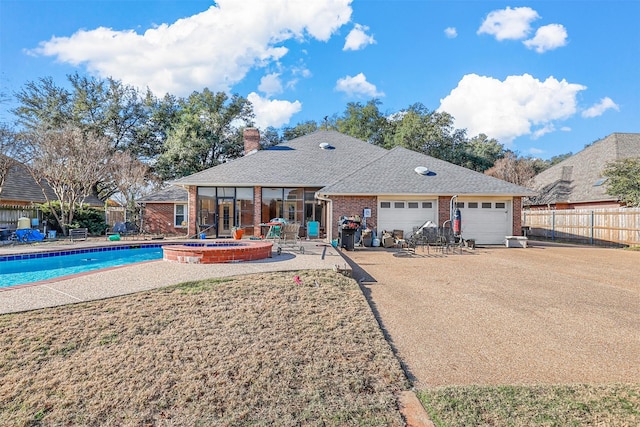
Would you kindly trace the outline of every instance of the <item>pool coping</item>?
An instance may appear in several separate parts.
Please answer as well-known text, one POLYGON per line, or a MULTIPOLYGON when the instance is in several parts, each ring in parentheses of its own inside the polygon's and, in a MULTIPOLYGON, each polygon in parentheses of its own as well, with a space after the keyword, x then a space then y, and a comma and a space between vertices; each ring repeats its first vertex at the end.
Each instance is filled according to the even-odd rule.
MULTIPOLYGON (((320 269, 346 270, 349 266, 340 251, 323 240, 302 241, 305 248, 304 254, 294 250, 283 250, 279 256, 274 250, 274 256, 263 260, 218 264, 182 264, 160 260, 153 260, 81 273, 76 275, 4 288, 0 293, 0 314, 14 313, 83 302, 98 300, 160 288, 190 281, 268 272, 281 272, 320 269)), ((197 244, 206 243, 198 240, 185 239, 157 242, 152 242, 159 245, 192 243, 197 244)), ((62 249, 51 245, 45 248, 21 247, 20 253, 50 251, 62 249)), ((109 246, 109 242, 103 240, 77 245, 73 249, 83 249, 91 247, 109 246)), ((140 245, 144 241, 132 242, 125 245, 121 242, 114 246, 140 245)), ((67 243, 63 250, 72 250, 67 243)), ((3 256, 9 251, 0 251, 3 256)))

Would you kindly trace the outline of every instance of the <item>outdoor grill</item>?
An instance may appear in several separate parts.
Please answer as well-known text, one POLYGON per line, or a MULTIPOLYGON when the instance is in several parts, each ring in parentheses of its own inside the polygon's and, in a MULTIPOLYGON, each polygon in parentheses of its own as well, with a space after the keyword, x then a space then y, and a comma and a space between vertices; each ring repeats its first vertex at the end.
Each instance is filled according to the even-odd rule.
POLYGON ((349 218, 345 217, 340 219, 338 223, 338 229, 339 247, 343 248, 350 251, 353 251, 355 246, 356 236, 360 229, 361 223, 359 218, 351 217, 349 218))

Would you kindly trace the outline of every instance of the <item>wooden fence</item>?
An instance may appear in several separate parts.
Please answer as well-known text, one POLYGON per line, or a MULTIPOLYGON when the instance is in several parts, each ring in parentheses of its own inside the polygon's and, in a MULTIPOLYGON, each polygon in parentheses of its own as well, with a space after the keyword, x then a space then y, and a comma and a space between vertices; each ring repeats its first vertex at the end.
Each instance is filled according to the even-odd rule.
POLYGON ((561 240, 592 244, 609 245, 627 245, 631 246, 640 245, 640 208, 616 208, 612 209, 584 209, 562 210, 530 210, 522 212, 522 225, 528 236, 542 237, 553 240, 561 240))
POLYGON ((25 206, 16 206, 0 205, 0 227, 4 227, 12 229, 15 229, 19 218, 24 217, 41 219, 40 213, 38 209, 25 206))

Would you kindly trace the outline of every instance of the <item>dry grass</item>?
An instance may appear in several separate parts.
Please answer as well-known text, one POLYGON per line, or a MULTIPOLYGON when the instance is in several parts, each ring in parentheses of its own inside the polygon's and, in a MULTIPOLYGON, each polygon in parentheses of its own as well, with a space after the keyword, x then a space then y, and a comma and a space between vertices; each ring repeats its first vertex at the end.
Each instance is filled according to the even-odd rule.
POLYGON ((298 272, 302 285, 294 282, 294 273, 266 274, 190 283, 124 297, 0 317, 0 422, 3 426, 66 425, 134 426, 149 425, 403 425, 397 406, 397 394, 409 386, 355 281, 329 271, 298 272))

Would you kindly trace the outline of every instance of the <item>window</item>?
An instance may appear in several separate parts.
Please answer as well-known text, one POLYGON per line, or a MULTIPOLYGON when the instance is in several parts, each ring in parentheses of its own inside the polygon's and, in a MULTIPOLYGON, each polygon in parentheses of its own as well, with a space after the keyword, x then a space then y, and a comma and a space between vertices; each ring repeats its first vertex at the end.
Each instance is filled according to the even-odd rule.
POLYGON ((394 202, 394 208, 401 209, 405 207, 405 202, 394 202))
POLYGON ((478 208, 478 203, 476 202, 468 202, 468 208, 472 209, 477 208, 478 208))
POLYGON ((496 202, 495 207, 497 209, 504 209, 506 206, 507 205, 503 202, 496 202))
POLYGON ((432 202, 422 202, 422 208, 425 209, 432 209, 433 205, 432 202))
POLYGON ((417 209, 419 207, 419 203, 417 202, 408 202, 408 208, 413 209, 417 209))
POLYGON ((187 211, 187 205, 183 204, 178 204, 174 205, 174 226, 177 227, 181 228, 186 227, 186 223, 187 217, 186 215, 187 211))
POLYGON ((381 208, 390 208, 391 206, 391 202, 381 202, 380 205, 381 208))
POLYGON ((456 208, 464 208, 465 206, 464 202, 456 202, 456 208))
POLYGON ((490 209, 492 207, 492 203, 490 202, 483 202, 482 204, 482 208, 485 209, 490 209))

